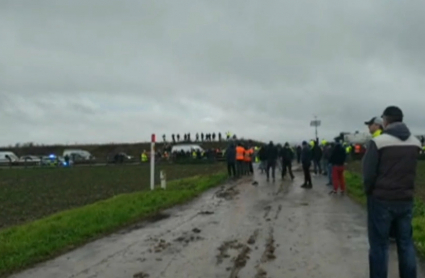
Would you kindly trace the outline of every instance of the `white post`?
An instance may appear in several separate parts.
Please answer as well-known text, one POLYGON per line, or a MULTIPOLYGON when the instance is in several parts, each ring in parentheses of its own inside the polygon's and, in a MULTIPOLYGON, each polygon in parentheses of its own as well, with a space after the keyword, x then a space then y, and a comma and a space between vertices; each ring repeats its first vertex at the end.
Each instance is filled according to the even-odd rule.
POLYGON ((164 170, 161 170, 160 174, 161 184, 161 188, 165 190, 166 188, 166 174, 164 170))
POLYGON ((151 190, 154 190, 155 176, 155 140, 156 142, 155 134, 152 134, 151 139, 151 150, 150 157, 151 161, 150 166, 150 186, 151 190))

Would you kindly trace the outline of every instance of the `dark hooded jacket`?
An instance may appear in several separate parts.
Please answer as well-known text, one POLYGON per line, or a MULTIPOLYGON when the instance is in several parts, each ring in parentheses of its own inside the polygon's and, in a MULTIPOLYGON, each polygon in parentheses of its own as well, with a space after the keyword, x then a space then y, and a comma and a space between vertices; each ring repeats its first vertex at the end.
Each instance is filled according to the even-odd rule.
POLYGON ((312 156, 312 152, 311 147, 307 144, 305 145, 303 145, 301 153, 301 163, 304 165, 302 166, 307 166, 311 165, 312 156))
POLYGON ((276 161, 278 157, 278 150, 276 146, 272 143, 269 143, 266 148, 266 154, 265 156, 267 161, 270 162, 276 162, 276 161))
POLYGON ((332 148, 329 158, 329 163, 333 165, 334 166, 344 166, 346 159, 346 151, 342 144, 338 143, 332 148))
POLYGON ((291 162, 293 160, 294 154, 291 148, 290 147, 285 145, 280 151, 280 156, 282 160, 282 162, 286 164, 291 162))
POLYGON ((393 201, 408 201, 413 200, 414 186, 416 175, 417 160, 421 149, 421 143, 416 137, 412 135, 407 127, 404 123, 399 122, 390 124, 381 135, 371 140, 368 145, 362 163, 363 181, 366 193, 382 200, 393 201))
POLYGON ((316 161, 320 161, 322 158, 322 154, 323 154, 322 150, 319 145, 318 147, 317 141, 313 146, 312 151, 312 159, 316 161))
POLYGON ((236 163, 236 147, 234 143, 230 143, 226 150, 226 159, 228 163, 236 163))

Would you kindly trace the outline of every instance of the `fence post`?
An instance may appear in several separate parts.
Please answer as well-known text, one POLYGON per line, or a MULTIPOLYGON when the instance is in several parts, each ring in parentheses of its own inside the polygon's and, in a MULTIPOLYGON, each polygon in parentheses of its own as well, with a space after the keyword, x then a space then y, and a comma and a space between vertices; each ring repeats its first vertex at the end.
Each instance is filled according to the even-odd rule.
POLYGON ((166 188, 166 174, 164 170, 161 170, 160 172, 161 188, 165 190, 166 188))
POLYGON ((151 137, 151 143, 150 162, 150 186, 151 190, 154 190, 155 178, 155 143, 156 139, 155 134, 152 134, 151 137))

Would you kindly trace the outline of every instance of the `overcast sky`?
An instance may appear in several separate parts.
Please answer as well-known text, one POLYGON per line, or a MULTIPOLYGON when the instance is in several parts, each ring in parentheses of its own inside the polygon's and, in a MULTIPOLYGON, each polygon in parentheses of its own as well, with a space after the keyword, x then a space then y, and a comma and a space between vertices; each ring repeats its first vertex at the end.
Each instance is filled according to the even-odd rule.
POLYGON ((167 1, 131 0, 0 0, 0 145, 22 142, 53 143, 149 141, 151 133, 218 132, 230 131, 246 138, 280 141, 311 139, 315 130, 308 125, 316 114, 322 121, 318 136, 331 139, 341 131, 365 131, 364 121, 381 114, 386 105, 399 105, 403 110, 413 133, 425 133, 424 117, 425 111, 425 0, 362 0, 352 1, 330 0, 254 0, 171 0, 167 1))

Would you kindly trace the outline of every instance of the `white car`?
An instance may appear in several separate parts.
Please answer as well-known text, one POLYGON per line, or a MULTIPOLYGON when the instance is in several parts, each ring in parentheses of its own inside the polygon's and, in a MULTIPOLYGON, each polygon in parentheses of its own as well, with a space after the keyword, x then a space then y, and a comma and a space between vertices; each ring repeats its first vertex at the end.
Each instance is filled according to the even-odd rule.
POLYGON ((19 162, 26 162, 40 164, 41 162, 41 158, 37 156, 33 155, 24 155, 19 158, 19 162))
POLYGON ((91 153, 85 150, 77 149, 68 149, 63 151, 63 157, 68 156, 74 160, 90 160, 95 158, 91 155, 91 153))
POLYGON ((178 145, 174 145, 171 150, 171 153, 180 152, 182 151, 186 153, 187 152, 198 151, 203 152, 204 150, 199 145, 195 144, 180 144, 178 145))

